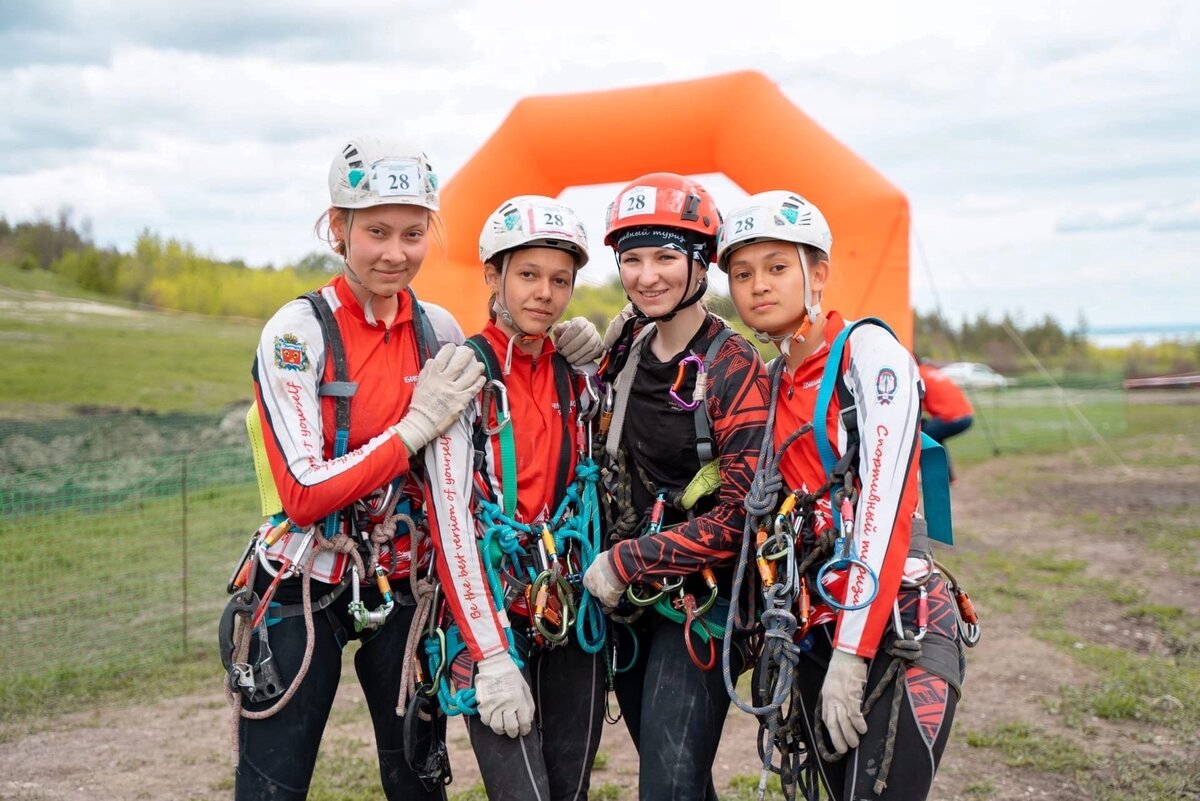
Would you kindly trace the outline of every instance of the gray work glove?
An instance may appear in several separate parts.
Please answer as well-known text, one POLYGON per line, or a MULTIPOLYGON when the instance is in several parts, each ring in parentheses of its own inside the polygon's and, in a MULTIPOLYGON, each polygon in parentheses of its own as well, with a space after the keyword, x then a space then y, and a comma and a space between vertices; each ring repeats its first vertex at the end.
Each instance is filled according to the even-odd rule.
POLYGON ((608 325, 603 338, 603 347, 604 351, 610 350, 618 339, 625 324, 629 319, 635 315, 632 303, 627 303, 608 325))
POLYGON ((475 681, 476 698, 480 720, 498 735, 506 735, 511 738, 527 735, 531 730, 534 714, 534 702, 527 682, 508 652, 487 657, 478 663, 475 681))
POLYGON ((860 735, 867 733, 867 724, 862 712, 863 695, 867 673, 867 661, 859 656, 835 649, 831 657, 828 670, 821 691, 821 715, 835 749, 840 755, 859 745, 860 735))
POLYGON ((604 608, 609 609, 615 608, 626 588, 626 583, 621 580, 613 568, 609 550, 598 555, 584 575, 584 586, 592 596, 598 600, 604 608))
POLYGON ((561 322, 554 326, 555 346, 571 365, 577 367, 594 362, 603 351, 602 341, 594 323, 582 316, 577 316, 567 321, 561 322))
POLYGON ((391 428, 403 441, 410 454, 414 454, 450 427, 466 408, 484 384, 484 368, 469 347, 447 343, 421 368, 407 414, 391 428))

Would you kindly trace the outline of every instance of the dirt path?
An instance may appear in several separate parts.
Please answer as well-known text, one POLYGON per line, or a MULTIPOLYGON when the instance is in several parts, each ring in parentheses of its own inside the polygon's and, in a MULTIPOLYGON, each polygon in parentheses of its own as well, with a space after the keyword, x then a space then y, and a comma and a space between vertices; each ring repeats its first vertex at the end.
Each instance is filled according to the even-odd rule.
MULTIPOLYGON (((968 554, 1000 549, 1007 553, 1053 551, 1058 558, 1085 560, 1087 577, 1125 580, 1142 587, 1157 587, 1156 601, 1200 612, 1200 564, 1193 550, 1190 571, 1172 571, 1162 559, 1147 555, 1119 531, 1096 531, 1095 516, 1120 515, 1132 508, 1170 508, 1196 517, 1200 484, 1199 445, 1188 445, 1190 464, 1132 476, 1115 467, 1082 469, 1066 456, 1007 458, 965 471, 956 493, 957 524, 965 536, 957 552, 968 554)), ((224 700, 216 691, 54 718, 16 731, 0 731, 0 798, 16 801, 71 801, 148 798, 175 801, 228 798, 231 786, 228 751, 229 716, 224 700)), ((1003 722, 1020 721, 1047 732, 1078 740, 1085 735, 1070 728, 1051 709, 1061 686, 1085 684, 1090 677, 1067 652, 1031 635, 1029 618, 1020 604, 1000 612, 988 597, 975 596, 986 626, 981 644, 970 653, 966 685, 955 728, 932 798, 948 801, 1043 798, 1071 801, 1088 797, 1055 774, 1005 766, 1000 751, 968 746, 965 733, 988 731, 1003 722)), ((347 750, 373 761, 369 721, 355 682, 347 676, 326 736, 326 750, 347 750)), ((756 721, 735 710, 730 715, 715 768, 719 787, 737 775, 757 775, 756 721)), ((621 798, 635 798, 636 757, 622 725, 606 727, 602 748, 608 762, 593 777, 593 788, 608 784, 627 788, 621 798)), ((1086 735, 1091 753, 1114 753, 1137 742, 1155 744, 1153 728, 1142 722, 1116 724, 1092 720, 1086 735)), ((1072 624, 1071 635, 1094 641, 1123 635, 1136 650, 1154 650, 1155 642, 1136 642, 1127 622, 1096 598, 1094 615, 1072 624)), ((456 781, 450 790, 461 793, 478 780, 462 725, 451 723, 451 745, 456 781)), ((1168 742, 1156 746, 1196 757, 1195 744, 1168 742)))

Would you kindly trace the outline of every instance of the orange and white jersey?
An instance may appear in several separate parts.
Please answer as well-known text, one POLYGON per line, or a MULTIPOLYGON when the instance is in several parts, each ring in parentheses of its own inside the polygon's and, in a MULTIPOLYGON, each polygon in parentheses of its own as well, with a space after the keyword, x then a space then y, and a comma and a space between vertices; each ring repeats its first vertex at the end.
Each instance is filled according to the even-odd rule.
MULTIPOLYGON (((840 611, 833 646, 869 659, 874 655, 891 620, 893 606, 904 573, 918 497, 919 433, 919 383, 917 367, 908 351, 888 331, 877 325, 862 325, 851 333, 844 348, 842 369, 846 385, 853 398, 859 438, 857 474, 859 495, 855 516, 855 546, 859 556, 878 577, 878 593, 864 609, 840 611)), ((847 325, 837 312, 827 315, 823 344, 791 373, 784 371, 778 396, 773 436, 776 447, 790 434, 812 419, 820 384, 834 338, 847 325)), ((779 465, 787 487, 811 493, 821 488, 828 480, 811 433, 788 447, 779 465)), ((838 594, 844 592, 843 603, 854 606, 863 602, 871 593, 871 581, 859 567, 852 567, 833 582, 838 594)), ((838 459, 848 443, 837 392, 833 391, 824 425, 838 459)), ((817 533, 832 527, 828 493, 817 504, 817 533)))
MULTIPOLYGON (((399 311, 390 326, 372 318, 353 294, 344 276, 338 275, 319 291, 330 307, 342 339, 351 382, 358 384, 352 400, 347 454, 334 459, 335 398, 318 394, 321 383, 334 381, 334 367, 313 308, 307 300, 296 299, 283 306, 264 327, 252 372, 267 455, 283 510, 297 527, 307 527, 409 472, 410 466, 406 447, 390 428, 406 413, 421 366, 411 296, 401 292, 399 311)), ((422 304, 439 342, 463 342, 463 333, 451 315, 436 305, 422 304)), ((346 556, 325 551, 318 556, 312 572, 315 579, 336 584, 349 564, 346 556)), ((294 532, 281 539, 267 554, 276 560, 293 553, 302 537, 294 532)), ((397 540, 398 564, 390 566, 391 576, 407 575, 407 537, 397 540)))

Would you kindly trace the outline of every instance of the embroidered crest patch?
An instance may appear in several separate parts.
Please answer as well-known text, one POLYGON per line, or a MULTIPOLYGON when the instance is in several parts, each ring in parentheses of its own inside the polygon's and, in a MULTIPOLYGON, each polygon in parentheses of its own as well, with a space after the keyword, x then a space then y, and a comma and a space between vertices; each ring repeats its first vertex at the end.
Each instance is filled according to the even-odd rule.
POLYGON ((885 367, 878 372, 875 383, 877 402, 881 405, 889 405, 894 399, 898 386, 898 381, 896 373, 891 368, 885 367))
POLYGON ((291 371, 306 371, 309 367, 309 361, 303 341, 293 334, 287 333, 275 338, 274 347, 276 364, 279 368, 291 371))

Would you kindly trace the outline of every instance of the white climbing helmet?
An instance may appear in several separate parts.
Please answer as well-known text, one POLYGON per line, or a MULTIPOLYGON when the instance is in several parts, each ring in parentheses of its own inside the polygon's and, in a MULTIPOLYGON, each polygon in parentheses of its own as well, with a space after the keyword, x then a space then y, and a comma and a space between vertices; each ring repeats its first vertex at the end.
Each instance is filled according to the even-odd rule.
POLYGON ((522 247, 548 247, 564 250, 575 256, 577 269, 585 265, 589 259, 586 229, 575 212, 552 198, 536 195, 523 195, 506 200, 489 216, 480 235, 479 248, 481 262, 488 262, 500 254, 522 247))
POLYGON ((817 207, 796 193, 784 190, 775 190, 752 195, 728 215, 721 227, 718 238, 717 255, 718 265, 723 271, 727 271, 729 255, 740 247, 760 241, 776 240, 813 246, 830 255, 832 247, 832 234, 825 217, 817 207))
POLYGON ((404 142, 378 137, 360 136, 348 140, 332 161, 328 179, 331 205, 338 208, 359 209, 388 204, 412 204, 435 212, 439 209, 438 180, 428 159, 420 149, 404 142))
POLYGON ((821 312, 820 302, 812 296, 810 266, 802 245, 811 245, 830 255, 832 247, 832 233, 824 216, 817 207, 798 194, 784 190, 774 190, 750 196, 724 220, 718 238, 717 259, 719 268, 728 273, 729 256, 740 247, 763 241, 782 241, 796 244, 804 280, 804 302, 809 322, 815 321, 821 312))

